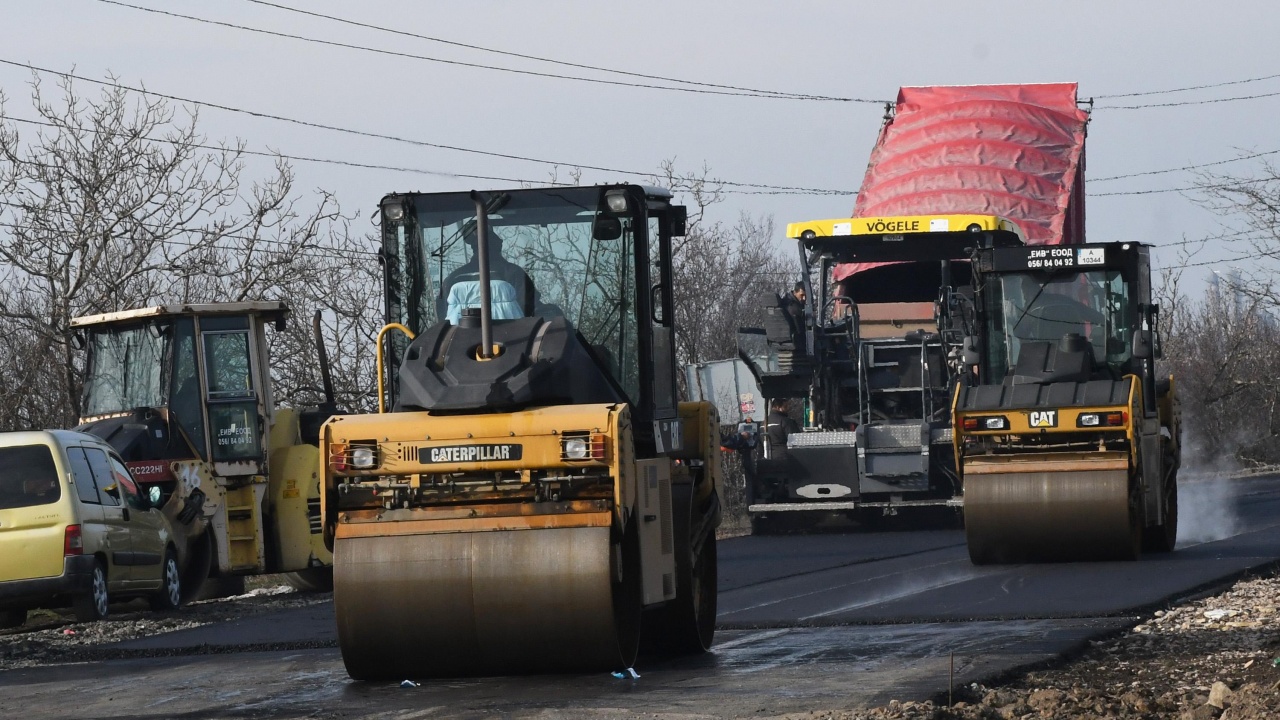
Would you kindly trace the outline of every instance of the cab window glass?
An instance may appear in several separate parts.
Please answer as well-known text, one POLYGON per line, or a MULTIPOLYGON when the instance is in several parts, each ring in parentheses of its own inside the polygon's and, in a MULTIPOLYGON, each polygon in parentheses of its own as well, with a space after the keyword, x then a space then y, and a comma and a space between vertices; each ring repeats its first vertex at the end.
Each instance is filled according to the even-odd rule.
POLYGON ((148 506, 142 497, 141 492, 125 465, 118 459, 113 456, 109 458, 113 481, 122 489, 123 497, 128 506, 138 510, 146 510, 148 506))
POLYGON ((74 447, 67 450, 67 455, 77 494, 82 503, 100 504, 99 495, 89 463, 83 449, 74 447))
POLYGON ((245 397, 254 394, 250 377, 249 336, 247 331, 234 331, 230 332, 208 332, 204 334, 205 364, 207 376, 208 394, 210 399, 245 397))
POLYGON ((120 489, 115 485, 111 465, 104 451, 92 448, 85 448, 84 451, 93 475, 94 483, 96 487, 102 504, 108 506, 120 506, 120 489))
POLYGON ((28 507, 50 504, 60 500, 61 490, 57 470, 49 447, 43 444, 0 448, 0 509, 28 507))

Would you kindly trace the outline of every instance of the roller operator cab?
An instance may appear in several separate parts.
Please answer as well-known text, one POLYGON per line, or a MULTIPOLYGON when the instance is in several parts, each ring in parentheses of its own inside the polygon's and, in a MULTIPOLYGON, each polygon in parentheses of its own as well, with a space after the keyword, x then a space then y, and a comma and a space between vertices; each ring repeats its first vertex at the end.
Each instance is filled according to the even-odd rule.
POLYGON ((788 224, 787 235, 798 243, 807 304, 802 314, 787 311, 771 292, 765 298, 765 353, 750 333, 741 334, 743 356, 764 355, 768 360, 749 363, 765 397, 788 400, 804 409, 798 430, 785 434, 774 429, 776 415, 770 415, 764 458, 756 464, 748 508, 754 533, 802 526, 790 519, 808 517, 808 524, 829 513, 846 513, 863 520, 926 507, 958 509, 961 502, 960 482, 954 469, 950 417, 950 393, 960 369, 959 350, 972 309, 968 296, 958 290, 969 285, 969 256, 980 246, 1021 246, 1023 232, 1008 219, 990 215, 933 215, 820 220, 788 224))
POLYGON ((1180 413, 1171 377, 1157 378, 1155 361, 1159 355, 1156 306, 1152 301, 1149 247, 1136 242, 1047 247, 982 249, 976 256, 974 279, 978 333, 966 339, 965 360, 972 372, 955 391, 953 417, 956 460, 964 479, 966 537, 974 563, 1135 558, 1143 551, 1166 552, 1174 548, 1177 528, 1177 471, 1180 460, 1180 413))
POLYGON ((289 311, 282 301, 249 302, 158 306, 76 318, 71 323, 87 354, 80 430, 102 438, 117 451, 143 488, 159 488, 162 506, 181 538, 185 589, 195 593, 206 577, 232 577, 267 573, 291 573, 289 580, 303 589, 328 589, 332 558, 320 533, 317 433, 320 423, 332 408, 302 411, 273 407, 267 333, 269 327, 283 328, 289 311))
POLYGON ((720 516, 718 421, 710 404, 676 402, 670 241, 684 232, 685 212, 666 191, 632 184, 469 193, 388 195, 381 203, 387 327, 378 338, 380 414, 333 417, 322 429, 324 532, 335 558, 335 605, 340 645, 348 673, 358 679, 615 669, 629 667, 642 641, 658 650, 700 652, 711 644, 716 606, 715 530, 720 516))

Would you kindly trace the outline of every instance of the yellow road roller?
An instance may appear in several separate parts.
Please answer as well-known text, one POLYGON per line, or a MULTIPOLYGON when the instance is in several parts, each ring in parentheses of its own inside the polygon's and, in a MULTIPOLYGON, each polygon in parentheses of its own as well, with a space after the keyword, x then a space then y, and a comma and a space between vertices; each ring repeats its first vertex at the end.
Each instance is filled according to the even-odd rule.
POLYGON ((976 564, 1040 561, 1135 559, 1143 552, 1171 552, 1177 531, 1177 472, 1180 461, 1180 413, 1172 377, 1158 378, 1154 362, 1159 356, 1158 309, 1151 297, 1150 248, 1137 242, 1060 246, 979 248, 974 255, 974 319, 962 353, 969 373, 955 389, 952 418, 954 447, 963 482, 966 537, 970 558, 976 564))
POLYGON ((686 212, 665 190, 635 184, 484 192, 387 195, 380 204, 387 324, 377 342, 379 414, 333 416, 321 429, 323 537, 334 553, 334 598, 341 654, 351 677, 364 680, 622 669, 631 666, 641 645, 666 653, 705 652, 713 639, 716 608, 716 529, 721 510, 718 420, 711 404, 677 402, 671 239, 685 234, 686 212))

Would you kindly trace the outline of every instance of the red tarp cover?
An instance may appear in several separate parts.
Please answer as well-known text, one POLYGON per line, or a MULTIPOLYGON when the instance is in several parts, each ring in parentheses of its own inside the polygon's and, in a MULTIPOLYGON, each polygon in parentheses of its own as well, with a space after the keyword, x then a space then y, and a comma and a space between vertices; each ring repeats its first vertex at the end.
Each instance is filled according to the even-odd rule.
MULTIPOLYGON (((1052 84, 920 87, 901 87, 893 119, 882 128, 856 201, 853 217, 974 213, 999 215, 1017 222, 1031 245, 1074 244, 1084 242, 1084 148, 1087 114, 1076 106, 1076 83, 1052 84)), ((833 279, 839 280, 877 264, 859 263, 836 266, 833 279)))

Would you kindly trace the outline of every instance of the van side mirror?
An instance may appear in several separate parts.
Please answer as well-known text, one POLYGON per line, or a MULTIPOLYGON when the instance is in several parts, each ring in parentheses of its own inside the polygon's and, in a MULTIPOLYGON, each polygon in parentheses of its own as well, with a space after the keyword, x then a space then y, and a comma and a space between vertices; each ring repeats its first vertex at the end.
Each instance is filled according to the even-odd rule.
POLYGON ((980 356, 978 348, 978 340, 977 336, 970 335, 964 337, 962 351, 962 363, 967 366, 976 365, 980 363, 980 356))

